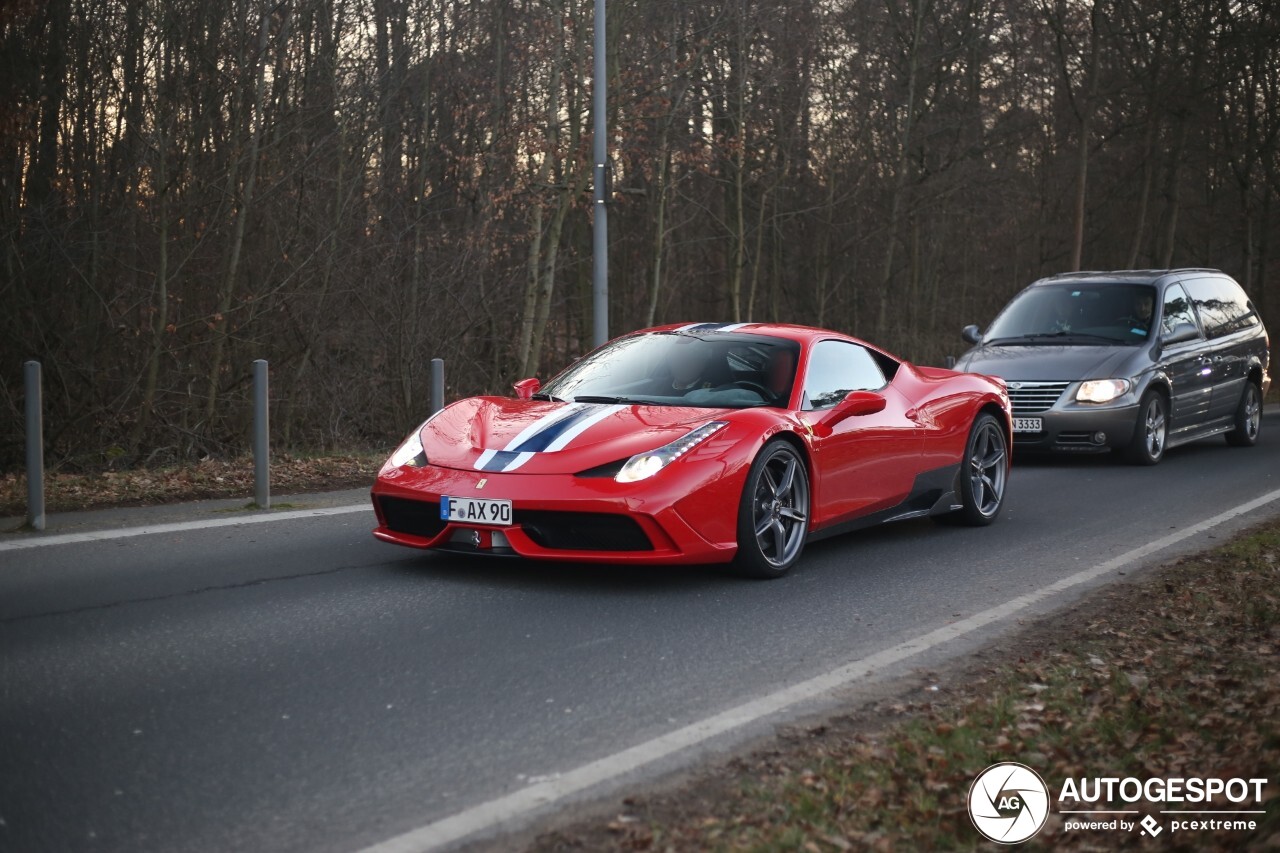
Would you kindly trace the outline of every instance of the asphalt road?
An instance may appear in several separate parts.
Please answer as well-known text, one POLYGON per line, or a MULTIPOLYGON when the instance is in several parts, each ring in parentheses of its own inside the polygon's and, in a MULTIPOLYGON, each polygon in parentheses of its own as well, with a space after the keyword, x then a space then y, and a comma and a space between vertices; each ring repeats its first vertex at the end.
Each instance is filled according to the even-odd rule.
MULTIPOLYGON (((0 552, 0 851, 356 850, 585 763, 1021 595, 1280 487, 1280 418, 1271 413, 1257 449, 1228 449, 1219 438, 1176 450, 1158 468, 1136 469, 1090 458, 1017 465, 1005 514, 991 529, 963 529, 911 522, 817 543, 790 577, 776 582, 744 582, 713 570, 580 567, 421 554, 373 541, 371 511, 0 552)), ((1189 551, 1227 533, 1226 525, 1180 546, 1189 551)), ((1252 516, 1280 513, 1275 502, 1252 516)))

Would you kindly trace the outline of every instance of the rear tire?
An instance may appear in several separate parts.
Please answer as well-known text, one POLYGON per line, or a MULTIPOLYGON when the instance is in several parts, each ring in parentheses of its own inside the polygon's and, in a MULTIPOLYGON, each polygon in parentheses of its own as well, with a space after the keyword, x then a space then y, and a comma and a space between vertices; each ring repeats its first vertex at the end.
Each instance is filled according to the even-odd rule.
POLYGON ((1228 444, 1235 447, 1250 447, 1256 445, 1259 437, 1261 423, 1262 397, 1260 388, 1251 380, 1247 381, 1235 414, 1235 428, 1225 434, 1225 439, 1228 444))
POLYGON ((1156 465, 1161 461, 1165 453, 1168 428, 1168 406, 1163 394, 1154 390, 1150 390, 1145 393, 1140 402, 1134 434, 1125 451, 1127 460, 1132 464, 1146 466, 1156 465))
POLYGON ((764 447, 751 465, 740 502, 737 527, 738 550, 733 564, 736 571, 746 577, 769 579, 782 577, 798 561, 807 539, 810 509, 810 493, 808 473, 802 455, 787 441, 775 440, 764 447))
POLYGON ((985 526, 995 521, 1003 505, 1008 480, 1009 466, 1008 438, 1000 421, 989 413, 982 413, 975 420, 971 428, 960 470, 958 495, 961 503, 960 509, 938 518, 942 521, 973 526, 985 526))

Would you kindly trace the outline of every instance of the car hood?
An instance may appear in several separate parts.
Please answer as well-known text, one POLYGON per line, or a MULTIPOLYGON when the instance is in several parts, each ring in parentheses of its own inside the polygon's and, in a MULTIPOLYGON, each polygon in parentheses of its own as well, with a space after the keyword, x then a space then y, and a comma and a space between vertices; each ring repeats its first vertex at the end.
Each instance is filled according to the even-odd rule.
POLYGON ((664 445, 702 424, 728 416, 735 410, 641 405, 619 405, 531 401, 498 397, 474 397, 455 402, 428 421, 420 433, 425 454, 431 465, 461 469, 526 474, 575 473, 620 460, 664 445))
POLYGON ((1139 350, 1131 346, 1023 345, 980 345, 968 351, 957 361, 956 369, 966 372, 987 374, 1014 381, 1027 380, 1069 381, 1117 376, 1129 372, 1121 369, 1139 350))

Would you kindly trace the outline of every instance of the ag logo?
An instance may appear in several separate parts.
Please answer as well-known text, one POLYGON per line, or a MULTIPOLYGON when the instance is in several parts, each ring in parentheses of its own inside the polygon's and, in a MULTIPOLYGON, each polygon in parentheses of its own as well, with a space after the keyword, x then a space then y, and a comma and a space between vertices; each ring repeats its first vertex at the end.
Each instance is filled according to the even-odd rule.
POLYGON ((1047 787, 1040 776, 1033 770, 1019 763, 1004 762, 990 766, 976 778, 970 789, 968 801, 969 814, 977 830, 989 840, 1005 844, 1019 843, 1033 837, 1043 826, 1049 813, 1049 796, 1047 787))

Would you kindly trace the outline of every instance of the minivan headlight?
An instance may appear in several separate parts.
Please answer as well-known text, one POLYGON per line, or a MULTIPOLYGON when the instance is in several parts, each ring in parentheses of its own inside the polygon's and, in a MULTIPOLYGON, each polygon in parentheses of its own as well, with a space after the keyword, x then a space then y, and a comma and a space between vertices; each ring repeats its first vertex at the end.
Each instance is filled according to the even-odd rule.
POLYGON ((1082 383, 1076 394, 1077 402, 1096 403, 1105 403, 1113 400, 1128 392, 1131 386, 1130 381, 1125 379, 1104 379, 1100 380, 1089 380, 1082 383))

